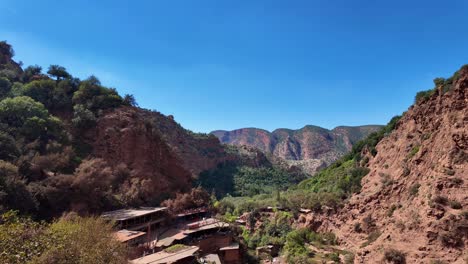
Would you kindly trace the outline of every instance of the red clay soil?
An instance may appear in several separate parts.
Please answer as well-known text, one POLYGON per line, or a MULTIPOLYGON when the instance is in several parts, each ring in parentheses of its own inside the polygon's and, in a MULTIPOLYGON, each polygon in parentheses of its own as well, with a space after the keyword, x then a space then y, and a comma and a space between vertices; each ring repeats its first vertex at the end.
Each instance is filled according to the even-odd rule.
POLYGON ((468 66, 460 70, 460 76, 451 91, 443 94, 440 87, 428 100, 414 105, 404 115, 393 132, 377 145, 378 154, 374 157, 368 155, 370 159, 368 166, 371 171, 362 181, 362 191, 354 195, 339 213, 328 217, 322 216, 309 216, 307 222, 310 226, 314 225, 320 230, 333 231, 348 250, 355 252, 355 263, 385 263, 384 254, 390 249, 399 250, 406 258, 406 263, 431 263, 439 260, 443 263, 468 263, 468 254, 466 247, 468 236, 468 79, 468 66))

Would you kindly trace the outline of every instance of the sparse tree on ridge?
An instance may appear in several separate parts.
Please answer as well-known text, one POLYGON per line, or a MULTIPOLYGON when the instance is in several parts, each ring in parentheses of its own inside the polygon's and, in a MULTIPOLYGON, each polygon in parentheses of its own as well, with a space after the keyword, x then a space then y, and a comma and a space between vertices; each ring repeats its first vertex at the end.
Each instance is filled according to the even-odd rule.
POLYGON ((52 76, 55 77, 57 81, 61 79, 66 79, 71 77, 71 76, 66 70, 64 67, 57 65, 51 65, 48 70, 47 73, 52 76))

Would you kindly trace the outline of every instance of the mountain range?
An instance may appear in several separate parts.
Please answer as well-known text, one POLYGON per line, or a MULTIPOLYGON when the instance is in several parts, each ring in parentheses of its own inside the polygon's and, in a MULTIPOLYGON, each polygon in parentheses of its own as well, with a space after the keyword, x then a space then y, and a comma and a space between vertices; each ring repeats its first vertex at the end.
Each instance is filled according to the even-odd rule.
POLYGON ((327 166, 351 150, 355 143, 382 128, 380 125, 350 126, 340 126, 330 130, 321 127, 308 125, 296 130, 290 129, 277 129, 272 132, 257 128, 243 128, 230 131, 217 130, 210 133, 214 135, 223 143, 238 146, 248 146, 257 148, 264 152, 286 160, 291 165, 295 165, 300 167, 309 174, 313 174, 322 168, 327 166))

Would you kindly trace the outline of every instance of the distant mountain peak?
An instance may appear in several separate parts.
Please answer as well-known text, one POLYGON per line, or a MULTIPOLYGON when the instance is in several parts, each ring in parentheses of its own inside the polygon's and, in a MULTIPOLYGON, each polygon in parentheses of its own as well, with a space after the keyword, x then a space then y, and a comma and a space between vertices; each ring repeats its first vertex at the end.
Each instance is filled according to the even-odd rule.
POLYGON ((308 164, 302 167, 309 173, 315 173, 317 169, 330 164, 346 153, 351 150, 353 144, 364 138, 371 133, 379 130, 382 126, 376 125, 354 126, 340 126, 331 130, 313 125, 307 125, 299 129, 292 129, 282 128, 276 129, 271 132, 263 129, 255 128, 243 128, 230 131, 222 130, 217 130, 212 132, 222 143, 239 146, 248 146, 257 148, 266 153, 277 156, 293 163, 298 163, 292 161, 301 161, 300 164, 308 164), (314 165, 310 166, 312 161, 314 165))

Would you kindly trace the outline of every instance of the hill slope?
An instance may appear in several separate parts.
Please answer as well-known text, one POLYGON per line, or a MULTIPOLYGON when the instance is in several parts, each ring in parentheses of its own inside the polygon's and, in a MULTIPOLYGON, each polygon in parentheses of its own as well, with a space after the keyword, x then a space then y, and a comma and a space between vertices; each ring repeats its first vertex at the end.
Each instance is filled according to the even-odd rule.
POLYGON ((468 239, 468 69, 466 65, 451 78, 444 80, 435 80, 438 88, 418 94, 417 101, 403 116, 391 134, 383 138, 375 147, 375 156, 371 155, 365 148, 361 154, 368 162, 366 166, 370 171, 362 180, 362 189, 350 199, 338 213, 330 216, 317 216, 308 218, 307 226, 320 226, 319 230, 334 232, 340 239, 343 246, 357 253, 355 263, 374 263, 383 259, 397 263, 429 263, 433 261, 445 261, 433 263, 464 263, 467 259, 466 244, 468 239), (394 262, 405 257, 407 262, 394 262))
POLYGON ((265 130, 254 128, 247 128, 230 131, 223 131, 221 130, 210 132, 214 135, 223 143, 239 146, 244 145, 255 147, 265 152, 287 160, 290 164, 299 166, 304 168, 308 173, 313 174, 319 169, 325 167, 335 161, 346 153, 350 151, 353 145, 373 132, 377 131, 382 127, 376 125, 349 127, 343 126, 337 127, 332 130, 328 130, 320 127, 309 125, 297 130, 285 129, 278 129, 270 133, 265 130))
MULTIPOLYGON (((85 214, 126 206, 155 205, 179 192, 188 192, 198 180, 200 174, 210 172, 210 180, 223 181, 221 177, 233 175, 218 174, 215 169, 228 163, 245 169, 268 184, 268 180, 260 172, 265 170, 280 171, 283 187, 305 178, 295 177, 278 161, 254 150, 222 145, 215 136, 191 132, 175 122, 173 116, 166 116, 158 112, 139 108, 131 95, 120 96, 115 89, 103 86, 95 76, 82 80, 74 77, 61 66, 51 64, 46 75, 38 65, 23 68, 12 59, 14 51, 6 41, 0 41, 0 213, 5 210, 14 209, 42 218, 57 216, 67 211, 75 211, 85 214)), ((242 180, 253 176, 249 174, 236 178, 242 180)))

